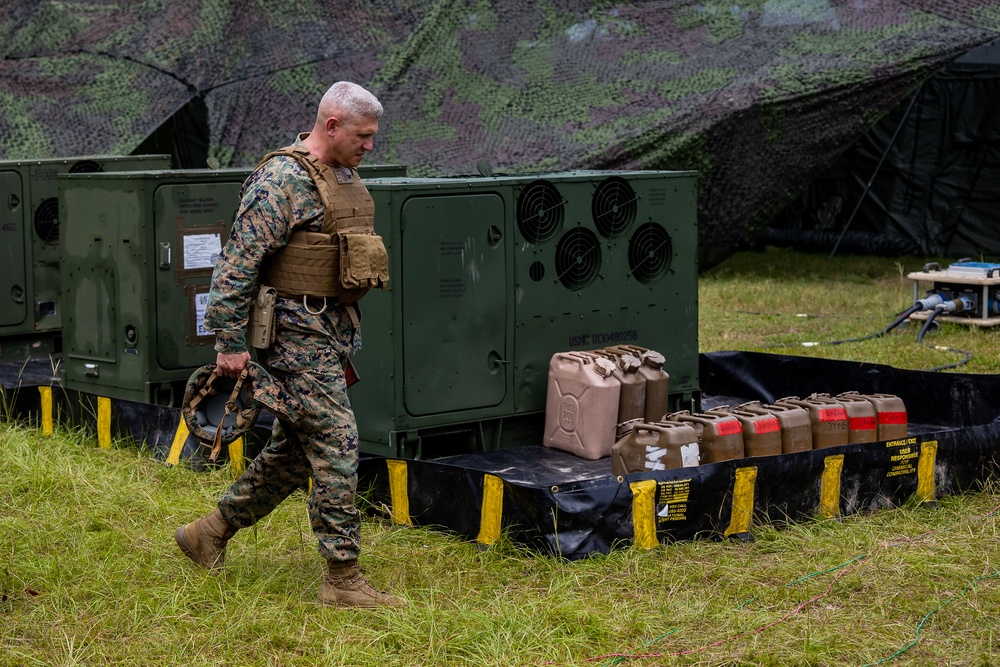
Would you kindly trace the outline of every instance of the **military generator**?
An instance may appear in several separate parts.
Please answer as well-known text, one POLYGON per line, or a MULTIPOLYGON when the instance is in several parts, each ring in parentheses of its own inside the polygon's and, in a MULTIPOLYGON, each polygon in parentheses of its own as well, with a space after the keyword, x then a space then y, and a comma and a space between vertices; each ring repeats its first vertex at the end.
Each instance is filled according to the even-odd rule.
MULTIPOLYGON (((64 277, 63 300, 67 304, 63 324, 63 383, 67 388, 114 398, 178 407, 188 378, 196 368, 215 361, 214 333, 202 327, 212 271, 229 233, 239 205, 241 189, 250 169, 198 170, 69 174, 59 177, 59 190, 65 223, 61 268, 64 277)), ((361 168, 362 176, 405 174, 405 166, 375 165, 361 168)))
POLYGON ((63 308, 60 297, 60 262, 61 218, 57 178, 59 174, 170 168, 170 155, 139 155, 135 156, 95 156, 0 162, 0 195, 4 204, 0 208, 0 345, 0 361, 22 361, 32 356, 44 356, 60 352, 63 308))
MULTIPOLYGON (((363 452, 420 459, 542 442, 548 364, 554 353, 632 343, 663 352, 670 377, 670 409, 699 407, 697 323, 697 242, 695 173, 691 172, 614 172, 586 171, 519 176, 460 178, 404 178, 368 167, 361 172, 376 204, 375 226, 390 252, 390 289, 371 293, 362 302, 364 349, 354 359, 362 380, 349 391, 358 422, 363 452)), ((177 406, 192 370, 215 359, 212 333, 201 328, 212 268, 228 235, 246 170, 71 175, 59 179, 67 214, 63 263, 68 309, 64 325, 64 384, 69 388, 111 397, 177 406)))
POLYGON ((359 428, 363 452, 420 459, 542 442, 548 363, 555 352, 598 348, 616 344, 636 344, 663 352, 671 379, 671 408, 694 408, 701 402, 698 384, 696 175, 692 172, 614 172, 582 171, 521 177, 433 179, 384 179, 366 182, 375 201, 376 229, 390 250, 390 290, 370 294, 362 301, 364 348, 355 361, 361 380, 349 390, 359 428))

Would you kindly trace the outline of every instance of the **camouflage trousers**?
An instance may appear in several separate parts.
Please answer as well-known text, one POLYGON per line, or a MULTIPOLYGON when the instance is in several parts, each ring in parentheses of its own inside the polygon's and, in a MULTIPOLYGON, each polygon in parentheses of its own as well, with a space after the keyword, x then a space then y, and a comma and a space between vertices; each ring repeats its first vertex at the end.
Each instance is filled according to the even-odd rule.
POLYGON ((221 497, 218 505, 228 523, 241 528, 249 527, 268 514, 295 490, 307 484, 311 475, 312 487, 308 502, 308 511, 312 529, 318 538, 320 555, 328 560, 339 561, 357 558, 360 550, 360 519, 355 504, 358 461, 358 437, 356 424, 346 391, 343 367, 335 347, 313 339, 315 334, 279 337, 277 344, 262 361, 272 375, 299 404, 301 415, 294 425, 275 419, 271 441, 221 497))

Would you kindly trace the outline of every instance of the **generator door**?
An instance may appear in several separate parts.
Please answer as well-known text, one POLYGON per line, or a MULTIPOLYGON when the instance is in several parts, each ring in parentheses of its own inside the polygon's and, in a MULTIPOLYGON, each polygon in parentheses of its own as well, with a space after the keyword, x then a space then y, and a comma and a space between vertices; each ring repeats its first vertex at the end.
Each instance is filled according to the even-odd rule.
POLYGON ((499 196, 488 193, 410 197, 401 208, 402 242, 402 268, 395 284, 402 294, 402 334, 405 407, 408 413, 415 416, 496 406, 505 399, 509 369, 506 360, 506 298, 507 290, 505 244, 501 237, 504 226, 504 202, 499 196))
POLYGON ((23 221, 24 205, 21 178, 17 171, 0 171, 0 291, 0 326, 11 326, 20 324, 25 321, 27 314, 28 290, 25 260, 25 236, 28 232, 23 221))
POLYGON ((214 266, 226 241, 238 206, 242 181, 196 182, 164 184, 157 188, 153 197, 154 216, 156 232, 156 321, 157 359, 161 368, 168 370, 195 368, 215 361, 214 333, 204 329, 202 321, 214 266))

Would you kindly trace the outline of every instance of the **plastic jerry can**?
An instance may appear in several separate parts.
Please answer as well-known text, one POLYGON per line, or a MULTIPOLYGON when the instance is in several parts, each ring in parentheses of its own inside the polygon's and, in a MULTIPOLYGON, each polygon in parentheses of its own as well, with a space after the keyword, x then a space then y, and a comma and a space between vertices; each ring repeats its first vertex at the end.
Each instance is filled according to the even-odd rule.
POLYGON ((658 352, 650 350, 642 353, 641 358, 642 364, 637 372, 645 378, 646 390, 644 415, 647 422, 661 421, 669 409, 669 374, 663 368, 665 361, 664 356, 658 352))
POLYGON ((778 420, 781 430, 782 454, 811 450, 813 446, 812 439, 812 425, 808 411, 802 407, 787 405, 762 404, 757 400, 735 406, 734 411, 741 412, 749 412, 757 414, 771 414, 778 420))
POLYGON ((699 448, 697 435, 693 427, 688 424, 675 422, 657 424, 641 423, 635 425, 631 432, 617 441, 612 449, 612 474, 616 475, 697 466, 699 462, 699 448))
POLYGON ((703 413, 695 413, 685 410, 666 415, 665 422, 689 423, 698 435, 701 463, 711 463, 742 458, 744 457, 744 446, 741 422, 735 416, 703 413))
POLYGON ((601 350, 598 354, 603 355, 615 364, 614 377, 619 380, 621 387, 617 422, 618 426, 616 437, 622 437, 628 430, 623 425, 634 420, 642 420, 645 416, 646 379, 638 372, 642 362, 638 358, 632 355, 623 355, 619 356, 601 350))
POLYGON ((756 413, 749 411, 744 411, 725 406, 705 411, 708 414, 732 415, 741 422, 744 447, 744 453, 745 457, 781 455, 782 451, 781 428, 780 424, 775 416, 769 413, 756 413))
POLYGON ((663 367, 666 358, 660 353, 637 345, 618 345, 605 348, 605 350, 619 357, 626 355, 631 355, 639 358, 642 364, 637 372, 644 377, 646 384, 644 419, 648 422, 662 421, 669 408, 669 374, 663 367))
POLYGON ((845 408, 838 402, 832 399, 818 397, 814 394, 804 400, 794 396, 783 398, 775 402, 776 405, 795 406, 801 407, 808 411, 812 428, 812 444, 814 449, 818 449, 848 444, 848 422, 845 408))
POLYGON ((610 360, 580 353, 565 352, 553 354, 549 365, 543 446, 560 449, 594 461, 609 455, 614 444, 620 394, 620 383, 614 376, 615 365, 610 360))
POLYGON ((898 439, 906 437, 908 428, 908 421, 906 408, 903 400, 896 395, 879 393, 871 394, 862 394, 855 392, 844 392, 836 398, 857 396, 869 401, 874 406, 876 414, 876 425, 877 429, 876 440, 880 441, 898 439))
MULTIPOLYGON (((844 407, 847 415, 849 432, 848 439, 849 444, 872 443, 877 440, 877 427, 875 407, 869 402, 856 394, 852 397, 849 393, 841 394, 834 398, 844 407)), ((822 397, 829 397, 829 394, 816 394, 822 397)))

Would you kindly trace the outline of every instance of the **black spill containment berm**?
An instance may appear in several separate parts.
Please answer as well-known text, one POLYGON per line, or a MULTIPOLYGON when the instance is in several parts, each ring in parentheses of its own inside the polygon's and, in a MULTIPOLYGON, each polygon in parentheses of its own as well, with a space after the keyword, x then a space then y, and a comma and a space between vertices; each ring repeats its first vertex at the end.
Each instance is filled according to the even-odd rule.
MULTIPOLYGON (((871 443, 845 445, 774 456, 754 457, 670 470, 613 477, 609 458, 592 461, 537 445, 424 460, 364 457, 360 469, 360 487, 399 524, 437 527, 488 545, 504 534, 539 551, 576 559, 629 545, 647 549, 669 541, 702 538, 751 540, 755 523, 828 519, 910 503, 932 505, 940 497, 976 490, 997 471, 1000 449, 1000 376, 901 370, 883 365, 747 352, 719 352, 699 355, 703 409, 755 400, 771 403, 783 397, 852 391, 893 394, 904 400, 909 420, 907 437, 871 443)), ((0 367, 7 412, 49 431, 60 421, 94 426, 99 446, 110 446, 112 439, 126 437, 143 444, 154 457, 172 464, 184 460, 199 468, 208 452, 191 443, 177 409, 62 391, 48 362, 0 367)), ((230 448, 229 457, 237 469, 267 441, 267 420, 230 448)))

